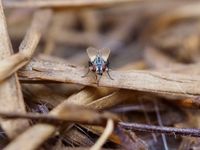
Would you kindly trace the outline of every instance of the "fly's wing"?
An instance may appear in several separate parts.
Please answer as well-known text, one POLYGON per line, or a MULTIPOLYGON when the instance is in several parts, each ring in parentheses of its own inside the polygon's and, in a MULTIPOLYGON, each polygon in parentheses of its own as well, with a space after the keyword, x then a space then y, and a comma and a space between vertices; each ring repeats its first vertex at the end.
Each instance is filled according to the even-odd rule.
POLYGON ((104 61, 107 61, 110 54, 110 49, 108 48, 104 48, 100 50, 101 57, 102 57, 104 61))
POLYGON ((86 49, 88 55, 91 62, 93 62, 96 57, 96 56, 98 52, 98 50, 96 48, 90 47, 88 49, 87 47, 87 51, 86 49))

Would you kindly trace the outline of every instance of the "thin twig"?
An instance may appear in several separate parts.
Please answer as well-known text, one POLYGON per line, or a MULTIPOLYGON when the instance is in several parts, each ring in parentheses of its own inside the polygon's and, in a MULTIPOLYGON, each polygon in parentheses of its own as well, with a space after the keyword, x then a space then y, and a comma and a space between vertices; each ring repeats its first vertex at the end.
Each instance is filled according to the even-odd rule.
POLYGON ((105 122, 110 118, 115 121, 119 121, 118 117, 113 114, 106 112, 108 113, 99 113, 93 110, 80 107, 81 106, 75 106, 71 105, 67 106, 66 104, 66 110, 61 115, 57 116, 50 114, 42 114, 28 113, 24 114, 15 112, 0 112, 0 117, 7 119, 27 119, 38 120, 45 123, 57 124, 66 122, 67 123, 71 122, 74 123, 86 124, 93 125, 105 125, 105 122))
POLYGON ((200 137, 200 129, 188 128, 182 128, 166 127, 162 127, 158 126, 150 125, 135 123, 130 123, 120 122, 119 125, 123 128, 130 130, 145 132, 146 132, 163 133, 171 135, 176 135, 187 136, 200 137))

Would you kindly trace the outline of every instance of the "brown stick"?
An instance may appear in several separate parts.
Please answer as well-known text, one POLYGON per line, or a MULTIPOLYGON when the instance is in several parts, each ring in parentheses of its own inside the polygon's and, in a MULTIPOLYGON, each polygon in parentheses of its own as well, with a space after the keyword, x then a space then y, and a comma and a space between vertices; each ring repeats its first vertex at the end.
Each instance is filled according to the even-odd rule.
MULTIPOLYGON (((152 92, 166 94, 171 94, 179 96, 191 97, 195 97, 200 95, 200 88, 196 88, 200 86, 200 77, 197 75, 189 75, 173 73, 166 72, 166 73, 161 72, 145 71, 133 71, 111 71, 110 74, 114 80, 110 80, 110 79, 104 76, 100 79, 99 86, 128 89, 148 92, 152 92)), ((70 83, 76 83, 91 86, 97 86, 95 79, 90 76, 84 78, 80 77, 85 74, 86 70, 82 68, 61 63, 57 63, 49 62, 37 59, 35 59, 28 65, 26 69, 19 72, 20 77, 25 77, 25 79, 34 80, 43 80, 56 81, 70 83)))

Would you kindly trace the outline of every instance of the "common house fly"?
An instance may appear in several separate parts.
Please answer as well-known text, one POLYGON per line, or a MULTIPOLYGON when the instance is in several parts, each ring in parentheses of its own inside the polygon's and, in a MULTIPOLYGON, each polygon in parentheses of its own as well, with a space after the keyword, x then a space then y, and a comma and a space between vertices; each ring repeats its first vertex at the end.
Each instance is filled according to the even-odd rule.
POLYGON ((114 79, 110 76, 109 71, 110 70, 109 67, 109 63, 108 58, 110 54, 110 49, 106 48, 101 49, 99 50, 95 48, 91 47, 88 47, 90 48, 86 48, 88 49, 86 50, 90 60, 89 59, 88 66, 89 67, 87 73, 83 76, 81 77, 86 77, 90 71, 94 72, 96 76, 97 82, 97 84, 105 71, 111 80, 112 80, 114 79))

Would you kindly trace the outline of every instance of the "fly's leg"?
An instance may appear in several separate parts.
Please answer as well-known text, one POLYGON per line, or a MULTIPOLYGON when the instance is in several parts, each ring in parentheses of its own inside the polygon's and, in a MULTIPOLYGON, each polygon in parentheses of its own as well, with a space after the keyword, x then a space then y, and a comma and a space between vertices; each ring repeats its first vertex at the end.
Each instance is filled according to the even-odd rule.
POLYGON ((87 76, 89 74, 90 70, 89 68, 87 72, 85 75, 81 76, 83 78, 87 76))
POLYGON ((107 62, 106 65, 106 72, 110 79, 113 80, 114 80, 111 76, 109 72, 110 70, 109 66, 109 62, 107 62))
POLYGON ((97 74, 96 76, 97 86, 99 86, 100 78, 101 80, 102 75, 98 76, 97 74))
POLYGON ((110 76, 109 70, 111 69, 109 69, 105 72, 107 72, 107 74, 111 80, 115 80, 110 76))
POLYGON ((90 72, 90 68, 92 65, 92 64, 89 60, 88 65, 88 70, 86 74, 82 76, 82 78, 86 77, 89 73, 90 72))

